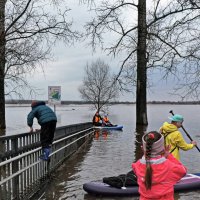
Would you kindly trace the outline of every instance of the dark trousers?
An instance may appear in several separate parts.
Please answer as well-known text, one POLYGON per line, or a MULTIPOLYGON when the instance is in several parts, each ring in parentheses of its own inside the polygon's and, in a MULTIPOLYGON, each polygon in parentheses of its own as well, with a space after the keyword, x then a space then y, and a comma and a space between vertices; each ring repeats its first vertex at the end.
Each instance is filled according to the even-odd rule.
POLYGON ((126 174, 122 174, 118 176, 110 177, 105 177, 103 178, 103 182, 113 187, 119 188, 123 187, 134 186, 138 186, 137 182, 137 178, 134 172, 133 171, 132 169, 131 171, 130 171, 126 174))
POLYGON ((40 137, 42 149, 43 148, 49 147, 52 144, 54 136, 54 134, 56 127, 56 121, 51 121, 46 123, 41 125, 41 130, 40 137))

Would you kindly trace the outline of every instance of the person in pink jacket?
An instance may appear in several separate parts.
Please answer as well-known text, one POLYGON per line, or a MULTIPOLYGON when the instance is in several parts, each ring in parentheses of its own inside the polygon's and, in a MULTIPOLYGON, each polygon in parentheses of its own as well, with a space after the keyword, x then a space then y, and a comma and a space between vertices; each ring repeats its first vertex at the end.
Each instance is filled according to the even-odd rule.
POLYGON ((153 131, 146 134, 142 137, 143 146, 142 146, 144 154, 142 158, 136 162, 132 164, 133 170, 137 177, 137 181, 139 186, 140 200, 174 200, 174 185, 184 176, 185 176, 187 171, 185 166, 182 165, 178 160, 174 158, 172 154, 169 153, 169 147, 165 148, 164 145, 164 138, 159 132, 153 131))

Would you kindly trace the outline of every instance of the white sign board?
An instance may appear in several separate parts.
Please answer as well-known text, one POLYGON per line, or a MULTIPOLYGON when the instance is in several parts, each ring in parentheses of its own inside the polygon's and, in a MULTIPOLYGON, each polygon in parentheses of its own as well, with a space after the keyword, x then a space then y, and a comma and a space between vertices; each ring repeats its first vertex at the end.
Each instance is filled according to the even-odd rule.
POLYGON ((53 105, 57 104, 61 104, 61 86, 48 86, 48 103, 51 104, 55 104, 53 105))

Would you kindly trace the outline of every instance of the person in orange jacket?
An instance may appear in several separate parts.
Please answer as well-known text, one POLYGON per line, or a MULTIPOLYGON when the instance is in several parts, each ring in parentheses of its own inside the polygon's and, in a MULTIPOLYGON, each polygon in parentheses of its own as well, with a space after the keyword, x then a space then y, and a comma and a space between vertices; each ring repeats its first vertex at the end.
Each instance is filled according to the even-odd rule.
POLYGON ((105 126, 113 126, 113 125, 110 121, 107 114, 105 114, 102 120, 102 125, 105 126))
POLYGON ((98 110, 93 117, 93 120, 92 121, 94 126, 100 126, 103 124, 100 122, 102 119, 102 118, 99 113, 98 110))
POLYGON ((180 160, 180 155, 179 151, 180 149, 186 151, 191 149, 196 145, 197 145, 196 141, 192 141, 190 144, 185 141, 181 133, 178 129, 182 126, 183 120, 184 120, 182 115, 177 114, 168 118, 172 121, 170 122, 172 123, 164 122, 161 128, 160 129, 160 133, 163 134, 165 141, 165 146, 170 145, 170 151, 176 159, 180 160))
POLYGON ((163 135, 155 131, 153 131, 146 134, 142 137, 143 146, 142 146, 144 154, 142 158, 136 162, 132 164, 132 168, 137 177, 137 182, 139 186, 140 200, 174 200, 174 185, 184 176, 185 176, 187 171, 185 166, 175 158, 169 152, 169 147, 166 148, 164 145, 164 139, 163 135))

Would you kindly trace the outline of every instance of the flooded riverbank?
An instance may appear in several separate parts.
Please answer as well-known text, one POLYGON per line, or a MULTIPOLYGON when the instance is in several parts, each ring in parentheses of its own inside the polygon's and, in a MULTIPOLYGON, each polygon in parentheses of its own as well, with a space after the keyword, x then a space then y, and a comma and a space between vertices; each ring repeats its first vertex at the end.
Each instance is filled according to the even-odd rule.
MULTIPOLYGON (((92 142, 86 146, 58 169, 54 177, 43 194, 40 199, 45 200, 62 200, 66 199, 73 200, 109 200, 118 199, 129 200, 138 199, 138 197, 113 198, 101 197, 96 197, 89 195, 82 189, 82 185, 86 182, 94 180, 102 180, 103 177, 116 176, 128 172, 131 168, 131 163, 135 161, 136 154, 140 153, 140 144, 136 142, 135 123, 135 105, 113 105, 109 111, 109 119, 115 124, 120 124, 124 126, 123 131, 111 131, 95 133, 92 142)), ((149 125, 147 131, 154 130, 158 130, 164 121, 169 121, 168 118, 170 116, 169 111, 172 110, 176 113, 183 115, 185 119, 183 124, 185 128, 198 143, 200 147, 200 126, 199 122, 200 116, 200 106, 196 105, 148 105, 148 115, 149 125)), ((89 106, 72 105, 57 108, 57 112, 60 117, 60 125, 74 124, 91 120, 94 112, 89 106)), ((186 152, 181 152, 181 160, 187 166, 189 174, 190 173, 200 172, 199 161, 200 163, 200 154, 195 148, 186 152)), ((17 108, 13 110, 9 110, 10 114, 13 113, 9 120, 16 120, 15 123, 21 124, 17 120, 14 116, 23 117, 24 128, 26 128, 26 115, 30 108, 18 111, 17 108)), ((200 191, 196 191, 175 194, 175 199, 178 200, 199 199, 200 191)), ((187 142, 189 142, 188 138, 182 132, 187 142)), ((9 122, 10 128, 12 123, 9 122)), ((15 127, 12 128, 16 131, 15 127)))

